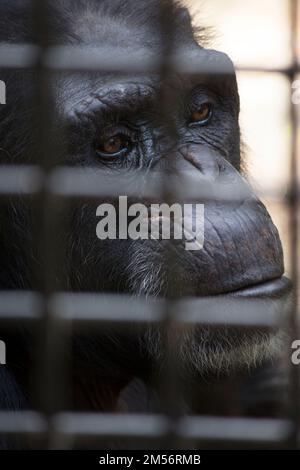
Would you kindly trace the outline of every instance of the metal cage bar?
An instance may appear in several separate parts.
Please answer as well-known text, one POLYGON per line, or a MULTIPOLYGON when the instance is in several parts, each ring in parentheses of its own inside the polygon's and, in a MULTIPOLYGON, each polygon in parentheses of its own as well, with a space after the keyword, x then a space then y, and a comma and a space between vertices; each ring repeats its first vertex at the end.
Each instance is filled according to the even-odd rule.
MULTIPOLYGON (((289 213, 290 235, 291 257, 291 276, 294 284, 292 308, 290 313, 289 324, 291 335, 291 341, 294 335, 297 339, 300 332, 299 327, 299 312, 298 308, 299 276, 298 260, 299 254, 299 240, 298 233, 299 229, 298 216, 299 203, 298 180, 299 175, 298 166, 298 144, 297 140, 298 134, 298 121, 296 108, 291 99, 290 104, 291 138, 291 152, 290 175, 289 200, 289 213)), ((290 408, 290 416, 293 426, 290 438, 290 443, 291 447, 297 447, 300 427, 300 399, 299 394, 300 390, 299 381, 299 371, 296 365, 291 365, 291 385, 290 408)), ((291 35, 292 69, 289 75, 290 86, 292 90, 292 84, 296 79, 297 75, 298 53, 297 49, 298 31, 298 10, 299 4, 298 0, 290 0, 290 19, 291 35)))
MULTIPOLYGON (((12 435, 46 436, 50 449, 61 441, 66 448, 73 440, 80 442, 87 438, 129 437, 155 439, 166 437, 179 439, 181 443, 187 442, 206 443, 228 443, 254 445, 287 445, 299 448, 299 378, 296 366, 292 370, 292 392, 290 398, 290 419, 285 421, 275 420, 252 420, 241 418, 183 417, 174 413, 174 409, 168 409, 165 416, 81 414, 77 413, 59 413, 58 404, 62 390, 53 388, 53 372, 62 379, 64 367, 58 360, 63 350, 57 348, 56 339, 63 334, 65 326, 71 322, 81 328, 100 327, 104 324, 126 327, 129 322, 150 323, 162 322, 167 329, 171 327, 172 321, 216 325, 224 324, 246 327, 257 326, 271 328, 278 324, 280 319, 266 311, 263 303, 250 303, 248 307, 252 314, 241 318, 239 314, 240 306, 236 299, 230 301, 231 315, 221 314, 217 303, 208 299, 173 302, 150 302, 139 300, 134 304, 121 296, 57 293, 53 288, 51 274, 43 279, 42 292, 0 292, 0 322, 29 321, 40 322, 44 344, 42 348, 42 365, 45 370, 41 413, 29 412, 0 412, 0 433, 12 435)), ((43 38, 48 28, 44 2, 33 0, 38 41, 35 46, 0 44, 0 69, 38 69, 41 78, 37 89, 39 116, 45 117, 46 110, 51 110, 51 96, 49 100, 49 82, 54 72, 65 71, 79 72, 92 71, 123 73, 159 71, 164 78, 174 70, 189 74, 230 74, 234 72, 229 62, 203 60, 201 67, 179 54, 174 55, 172 41, 165 45, 164 58, 144 57, 142 53, 131 56, 99 50, 90 52, 74 47, 48 47, 43 38)), ((46 121, 41 119, 41 147, 46 154, 42 168, 25 167, 20 170, 13 167, 2 167, 0 175, 0 198, 21 194, 42 196, 39 203, 40 214, 58 198, 67 199, 79 197, 95 198, 120 191, 120 181, 101 185, 87 185, 75 169, 67 168, 58 168, 48 148, 48 129, 46 121)), ((291 253, 292 276, 295 286, 293 307, 289 317, 289 325, 294 333, 299 330, 297 297, 298 281, 298 228, 297 212, 299 205, 299 191, 297 159, 297 138, 298 124, 295 106, 291 103, 290 108, 292 131, 291 174, 288 194, 277 193, 278 197, 288 205, 290 211, 291 253)), ((300 71, 296 48, 298 30, 297 19, 298 0, 290 0, 292 65, 285 68, 237 67, 237 71, 275 73, 283 74, 292 82, 300 71)), ((162 28, 172 33, 173 24, 164 10, 162 2, 162 28)), ((43 250, 53 252, 58 249, 53 240, 44 239, 43 250)), ((47 267, 52 274, 55 269, 55 259, 47 257, 47 267)), ((192 187, 190 180, 179 193, 186 194, 192 187)), ((149 194, 162 185, 163 181, 149 186, 149 194)), ((233 194, 224 193, 218 188, 219 197, 233 198, 233 194)), ((43 220, 39 220, 44 227, 43 239, 47 231, 43 220)), ((176 384, 176 378, 171 374, 171 385, 176 384)), ((166 96, 162 103, 168 107, 168 100, 166 96)))

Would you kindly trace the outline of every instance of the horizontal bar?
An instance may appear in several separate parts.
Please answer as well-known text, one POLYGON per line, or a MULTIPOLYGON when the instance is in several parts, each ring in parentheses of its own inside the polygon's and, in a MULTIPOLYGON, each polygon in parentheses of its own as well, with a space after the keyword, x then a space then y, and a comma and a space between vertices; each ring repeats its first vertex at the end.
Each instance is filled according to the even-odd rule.
POLYGON ((33 45, 26 44, 22 44, 0 43, 0 69, 31 69, 37 66, 40 52, 38 47, 33 45))
POLYGON ((276 304, 265 299, 236 297, 228 295, 216 295, 218 296, 193 298, 185 300, 179 300, 174 307, 175 312, 174 321, 184 324, 200 324, 212 326, 251 327, 266 328, 273 328, 279 325, 283 317, 286 305, 284 300, 276 304))
POLYGON ((0 434, 14 435, 16 434, 20 435, 45 434, 47 431, 47 421, 44 416, 36 412, 32 411, 0 411, 0 434))
POLYGON ((271 419, 239 418, 229 417, 231 418, 217 417, 199 417, 192 416, 184 417, 179 423, 178 430, 178 434, 181 438, 196 441, 232 443, 236 442, 243 444, 276 445, 285 444, 289 438, 292 427, 292 423, 287 420, 271 419))
MULTIPOLYGON (((130 171, 120 171, 115 175, 108 175, 105 171, 93 168, 58 167, 47 176, 38 166, 12 165, 1 165, 0 170, 0 197, 15 196, 27 196, 34 195, 46 188, 54 197, 74 199, 99 199, 117 197, 121 195, 139 198, 156 198, 162 194, 163 172, 153 172, 145 177, 145 173, 130 171)), ((178 201, 186 199, 193 199, 199 201, 199 199, 210 200, 234 201, 243 200, 250 196, 250 189, 241 182, 234 181, 234 189, 231 182, 221 176, 216 183, 199 182, 199 175, 196 176, 193 172, 186 172, 177 176, 173 175, 168 176, 176 187, 178 201)), ((288 203, 288 188, 282 187, 275 191, 256 191, 257 195, 266 199, 288 203)), ((300 188, 299 186, 298 198, 300 199, 300 188)))
MULTIPOLYGON (((162 415, 131 414, 71 413, 60 413, 53 416, 50 421, 51 429, 55 434, 58 443, 60 439, 68 441, 73 438, 77 441, 96 438, 103 439, 119 438, 124 439, 160 439, 167 436, 170 431, 184 441, 212 443, 236 443, 261 446, 287 444, 292 424, 288 420, 222 417, 201 416, 193 417, 183 417, 175 424, 162 415)), ((0 412, 0 433, 21 435, 45 433, 47 429, 46 422, 42 415, 32 412, 0 412)))
MULTIPOLYGON (((42 64, 46 69, 56 71, 82 72, 125 73, 147 73, 161 70, 161 60, 156 56, 149 56, 148 50, 120 50, 120 47, 90 49, 79 46, 62 46, 50 47, 46 51, 42 51, 36 46, 27 44, 12 44, 8 43, 0 45, 0 69, 30 69, 35 67, 40 59, 42 64)), ((214 62, 200 63, 189 58, 185 52, 175 54, 171 59, 172 69, 176 69, 179 73, 190 74, 233 74, 232 68, 227 65, 214 62)), ((300 64, 293 65, 286 67, 263 67, 259 65, 247 66, 236 64, 234 68, 238 71, 253 73, 259 72, 266 73, 279 73, 289 76, 300 72, 300 64)), ((203 54, 207 51, 203 49, 203 54)))
POLYGON ((66 322, 72 322, 77 325, 93 327, 94 328, 105 323, 118 325, 124 323, 156 323, 163 320, 164 305, 164 301, 153 300, 149 301, 142 299, 135 299, 128 295, 117 295, 74 293, 68 294, 54 294, 49 302, 49 312, 59 320, 66 322))
POLYGON ((20 195, 27 196, 33 195, 41 191, 43 187, 44 181, 44 175, 41 169, 36 166, 26 165, 0 165, 0 196, 7 196, 20 195))
POLYGON ((168 419, 162 416, 141 414, 113 414, 107 413, 103 414, 91 413, 62 413, 56 415, 52 421, 52 426, 58 437, 60 436, 64 438, 68 437, 80 439, 81 438, 121 438, 156 439, 161 438, 167 434, 169 430, 169 424, 168 419))
MULTIPOLYGON (((165 299, 150 299, 134 298, 129 295, 107 294, 71 293, 59 293, 51 296, 48 302, 48 312, 59 321, 72 322, 78 327, 101 328, 104 323, 112 327, 122 324, 130 324, 135 323, 142 324, 155 323, 164 321, 165 299)), ((263 299, 245 299, 225 296, 190 298, 174 302, 173 309, 174 315, 173 320, 183 325, 188 324, 204 324, 214 326, 222 325, 238 327, 264 327, 269 328, 276 327, 280 323, 283 307, 275 306, 275 302, 267 302, 263 299)), ((44 313, 42 298, 40 294, 28 292, 12 291, 8 292, 0 291, 0 321, 39 320, 44 313)))
POLYGON ((17 291, 0 291, 0 320, 12 321, 35 320, 42 318, 43 312, 43 297, 39 293, 27 291, 15 290, 17 291))
MULTIPOLYGON (((118 45, 117 47, 111 46, 107 46, 94 48, 88 47, 61 46, 48 48, 43 57, 43 64, 46 69, 58 71, 84 72, 88 71, 114 74, 139 73, 156 73, 161 74, 161 67, 165 59, 164 55, 160 56, 156 53, 149 53, 149 49, 141 47, 135 49, 118 45)), ((191 50, 183 48, 170 55, 168 61, 170 70, 175 71, 180 74, 195 75, 201 74, 208 75, 231 75, 235 74, 233 65, 230 59, 224 54, 218 51, 206 49, 195 49, 191 50)))
MULTIPOLYGON (((130 197, 147 198, 162 197, 165 178, 165 173, 169 170, 159 171, 155 171, 146 174, 142 172, 130 171, 119 171, 117 175, 108 175, 107 172, 93 168, 77 168, 61 167, 56 169, 50 174, 48 188, 49 192, 58 197, 75 198, 92 198, 115 197, 121 195, 126 195, 130 197)), ((181 201, 186 199, 198 201, 202 199, 206 201, 212 200, 215 201, 242 201, 252 196, 252 191, 249 186, 245 184, 243 180, 236 177, 231 177, 227 175, 222 176, 220 175, 217 181, 209 182, 203 178, 195 171, 182 171, 177 175, 171 172, 167 175, 170 186, 176 187, 176 193, 177 201, 181 201)))
MULTIPOLYGON (((14 69, 34 68, 38 63, 47 70, 58 72, 97 72, 118 74, 129 73, 159 73, 164 56, 160 57, 156 54, 149 54, 149 49, 145 48, 134 49, 120 46, 116 47, 108 46, 95 48, 86 46, 56 46, 42 50, 35 46, 11 44, 7 43, 0 45, 0 69, 14 69)), ((183 74, 233 74, 234 70, 231 61, 227 59, 225 55, 216 51, 211 51, 204 49, 190 52, 185 49, 172 57, 173 68, 183 74), (199 56, 201 60, 192 60, 199 56)))
MULTIPOLYGON (((130 296, 120 296, 97 294, 84 294, 55 294, 52 298, 49 309, 56 318, 65 321, 70 321, 85 325, 89 323, 96 327, 99 322, 118 323, 155 323, 164 320, 164 313, 166 309, 164 300, 152 300, 134 299, 130 296)), ((223 325, 251 327, 273 327, 279 324, 281 311, 274 308, 274 304, 264 300, 254 299, 243 299, 222 296, 218 297, 202 297, 174 302, 173 307, 174 316, 173 320, 178 323, 185 324, 204 324, 214 326, 223 325)))

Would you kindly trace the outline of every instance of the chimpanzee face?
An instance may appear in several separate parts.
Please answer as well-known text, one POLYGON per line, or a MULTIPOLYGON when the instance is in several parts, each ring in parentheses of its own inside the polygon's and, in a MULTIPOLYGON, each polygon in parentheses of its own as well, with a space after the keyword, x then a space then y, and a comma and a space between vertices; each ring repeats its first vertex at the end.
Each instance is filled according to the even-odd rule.
MULTIPOLYGON (((278 233, 262 203, 257 199, 240 171, 239 100, 235 74, 210 77, 202 74, 190 76, 175 74, 163 82, 155 75, 105 78, 95 75, 76 77, 57 83, 64 88, 57 95, 65 97, 58 105, 59 115, 68 140, 67 164, 91 168, 109 177, 126 173, 141 178, 144 183, 163 174, 175 178, 175 184, 182 185, 185 177, 192 177, 201 194, 204 187, 209 192, 206 196, 180 201, 173 199, 172 203, 204 204, 204 239, 200 249, 187 250, 183 240, 133 239, 96 239, 94 230, 99 220, 96 205, 86 204, 75 209, 70 237, 70 259, 69 285, 75 290, 127 293, 135 296, 162 297, 167 295, 209 297, 221 302, 220 308, 229 309, 233 298, 249 299, 271 297, 280 298, 286 294, 287 283, 283 276, 283 255, 278 233), (162 115, 160 103, 163 89, 170 97, 170 115, 162 115), (170 252, 173 263, 171 275, 166 266, 166 252, 170 252), (223 200, 218 192, 227 189, 232 197, 223 200)), ((183 329, 178 350, 186 369, 191 368, 203 372, 228 371, 273 356, 279 348, 280 338, 261 331, 243 332, 225 328, 202 327, 183 329)), ((163 362, 162 354, 164 338, 159 328, 151 327, 141 339, 142 346, 159 363, 163 362)), ((231 66, 227 57, 214 51, 205 51, 192 43, 185 53, 201 64, 209 58, 231 66)), ((151 213, 151 205, 165 202, 161 196, 144 197, 144 188, 142 183, 139 196, 128 199, 128 204, 145 203, 149 225, 158 216, 151 213)), ((119 218, 117 201, 108 199, 103 203, 112 202, 119 218)), ((191 211, 190 216, 195 226, 196 212, 191 211)), ((160 224, 167 218, 159 216, 160 224)))

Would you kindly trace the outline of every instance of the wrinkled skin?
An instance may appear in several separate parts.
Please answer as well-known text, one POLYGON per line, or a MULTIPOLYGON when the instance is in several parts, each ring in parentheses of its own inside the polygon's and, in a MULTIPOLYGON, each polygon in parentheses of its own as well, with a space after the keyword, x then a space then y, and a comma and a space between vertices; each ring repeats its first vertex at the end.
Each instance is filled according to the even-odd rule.
MULTIPOLYGON (((177 296, 213 296, 235 292, 281 278, 284 271, 282 250, 278 233, 265 207, 254 195, 241 173, 239 117, 239 100, 235 75, 207 77, 201 74, 193 77, 174 75, 163 85, 175 97, 166 126, 161 115, 161 83, 157 75, 103 76, 95 73, 79 75, 73 74, 59 75, 54 82, 55 125, 48 129, 56 145, 62 129, 65 133, 64 152, 60 146, 59 158, 67 165, 93 168, 112 174, 127 170, 146 177, 160 171, 166 160, 177 176, 192 175, 201 189, 205 184, 212 192, 222 184, 234 194, 241 194, 239 201, 198 200, 205 203, 205 242, 202 250, 187 252, 181 243, 124 240, 100 241, 95 236, 96 219, 94 203, 74 203, 68 217, 67 252, 60 281, 67 290, 78 291, 123 293, 135 296, 162 297, 170 292, 170 281, 165 262, 165 248, 173 250, 177 265, 171 279, 175 286, 177 296), (116 156, 103 155, 99 149, 103 140, 119 134, 126 137, 126 144, 116 156), (213 112, 207 122, 193 122, 192 115, 206 102, 213 112), (176 129, 178 138, 175 149, 170 134, 170 126, 176 129)), ((99 337, 89 333, 77 336, 74 342, 74 395, 71 407, 82 408, 114 409, 120 392, 135 376, 148 381, 151 373, 157 374, 164 362, 165 335, 159 328, 149 327, 145 333, 133 329, 132 336, 114 331, 99 337)), ((264 331, 242 331, 223 328, 198 327, 185 329, 178 345, 178 355, 186 381, 192 380, 197 391, 191 407, 197 410, 224 412, 216 403, 207 405, 207 382, 215 383, 217 377, 227 377, 219 392, 213 394, 209 385, 208 397, 236 396, 228 392, 228 382, 276 358, 280 344, 278 336, 264 331)), ((57 2, 58 10, 49 16, 54 31, 50 44, 117 47, 125 53, 141 50, 143 55, 158 55, 161 47, 157 1, 121 1, 66 1, 57 2)), ((36 77, 33 72, 2 72, 8 88, 8 104, 0 109, 0 132, 1 162, 6 163, 39 163, 38 133, 32 126, 33 96, 36 77)), ((38 254, 32 241, 31 230, 32 212, 23 201, 9 207, 1 205, 1 218, 6 230, 0 234, 1 253, 0 289, 31 289, 35 287, 34 275, 38 254)), ((173 7, 173 14, 176 25, 176 47, 200 65, 206 55, 232 66, 227 57, 214 51, 206 51, 198 43, 185 8, 173 7)), ((0 29, 0 41, 33 41, 29 19, 26 27, 19 26, 28 18, 25 13, 27 2, 7 1, 0 6, 0 18, 7 18, 0 29)), ((19 355, 22 342, 9 335, 7 341, 14 359, 14 373, 18 375, 19 355)), ((19 408, 20 404, 15 392, 7 408, 19 408)), ((30 400, 30 396, 20 387, 20 394, 30 400)), ((20 380, 26 390, 27 377, 20 380)), ((27 358, 28 352, 24 346, 23 358, 27 358)), ((272 287, 267 295, 273 296, 272 287)))

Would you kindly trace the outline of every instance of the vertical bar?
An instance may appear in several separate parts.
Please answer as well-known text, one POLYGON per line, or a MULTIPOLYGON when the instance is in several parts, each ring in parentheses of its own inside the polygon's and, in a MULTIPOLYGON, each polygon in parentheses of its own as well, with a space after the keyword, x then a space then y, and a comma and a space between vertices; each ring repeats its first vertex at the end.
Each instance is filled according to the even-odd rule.
MULTIPOLYGON (((170 244, 166 250, 165 257, 165 261, 167 272, 167 292, 165 308, 165 319, 161 326, 163 333, 163 337, 166 337, 166 343, 164 351, 166 358, 163 380, 160 387, 162 402, 165 412, 171 423, 169 433, 166 438, 167 442, 165 443, 168 448, 174 449, 179 448, 179 442, 175 432, 178 421, 182 414, 181 406, 182 400, 181 387, 178 366, 178 361, 176 351, 178 346, 176 336, 178 336, 178 328, 175 323, 174 318, 176 310, 176 301, 178 297, 178 290, 176 284, 176 259, 173 257, 175 252, 170 244)), ((176 190, 170 183, 170 176, 172 176, 174 164, 172 164, 174 150, 178 141, 178 134, 176 125, 169 116, 175 116, 175 112, 172 112, 177 98, 175 93, 168 84, 168 80, 176 72, 176 68, 172 62, 172 58, 175 47, 175 24, 173 10, 174 6, 172 6, 167 2, 162 1, 160 15, 161 39, 161 56, 160 75, 161 87, 160 91, 161 111, 161 116, 168 136, 172 143, 171 149, 165 156, 165 163, 163 167, 162 192, 162 200, 169 205, 176 201, 176 190)))
MULTIPOLYGON (((298 219, 299 194, 298 189, 298 171, 297 138, 298 131, 297 120, 297 112, 296 107, 290 99, 291 142, 290 184, 289 199, 289 215, 291 254, 291 275, 294 286, 292 303, 292 307, 290 312, 289 323, 292 340, 299 337, 298 299, 299 282, 298 263, 299 258, 298 219)), ((299 366, 291 364, 291 378, 290 415, 293 425, 290 441, 291 447, 298 448, 298 442, 300 417, 299 400, 299 366)), ((292 91, 292 84, 296 78, 298 66, 297 48, 298 30, 298 0, 290 0, 291 43, 292 61, 292 72, 289 77, 290 81, 290 88, 292 91)))
POLYGON ((49 298, 57 288, 57 276, 59 264, 63 258, 60 237, 62 232, 58 222, 58 205, 56 200, 50 193, 47 187, 49 175, 58 163, 58 151, 51 137, 51 132, 54 120, 54 102, 52 94, 52 84, 53 76, 51 72, 43 67, 43 59, 49 45, 51 32, 48 20, 51 3, 47 0, 33 0, 34 25, 37 44, 39 48, 39 55, 36 70, 37 75, 36 104, 36 124, 40 140, 39 144, 41 165, 45 175, 44 185, 35 207, 37 216, 34 222, 35 241, 38 249, 38 257, 40 264, 37 275, 38 287, 44 297, 44 313, 39 329, 36 383, 36 390, 38 406, 45 414, 48 421, 49 433, 45 444, 47 448, 53 448, 59 445, 51 423, 51 418, 54 413, 63 409, 66 375, 64 362, 67 352, 66 338, 63 338, 62 326, 53 316, 48 308, 49 298))

